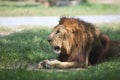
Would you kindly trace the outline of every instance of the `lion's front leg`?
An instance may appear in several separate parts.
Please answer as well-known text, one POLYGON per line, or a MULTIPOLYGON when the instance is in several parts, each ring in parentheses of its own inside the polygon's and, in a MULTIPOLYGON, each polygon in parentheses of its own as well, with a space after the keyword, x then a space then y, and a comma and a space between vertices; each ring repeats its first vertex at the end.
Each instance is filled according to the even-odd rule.
POLYGON ((38 64, 38 68, 48 68, 46 69, 53 68, 59 68, 63 69, 68 68, 76 68, 81 66, 77 63, 75 62, 63 62, 56 60, 45 60, 43 61, 38 64))

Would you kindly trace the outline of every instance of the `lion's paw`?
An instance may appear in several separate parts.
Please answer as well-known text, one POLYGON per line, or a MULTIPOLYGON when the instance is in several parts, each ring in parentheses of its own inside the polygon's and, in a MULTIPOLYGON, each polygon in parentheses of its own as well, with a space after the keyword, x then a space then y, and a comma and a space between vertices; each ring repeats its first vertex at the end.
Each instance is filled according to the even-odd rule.
POLYGON ((48 60, 43 60, 45 61, 41 61, 38 65, 38 68, 43 69, 43 68, 48 69, 50 68, 50 61, 48 60))

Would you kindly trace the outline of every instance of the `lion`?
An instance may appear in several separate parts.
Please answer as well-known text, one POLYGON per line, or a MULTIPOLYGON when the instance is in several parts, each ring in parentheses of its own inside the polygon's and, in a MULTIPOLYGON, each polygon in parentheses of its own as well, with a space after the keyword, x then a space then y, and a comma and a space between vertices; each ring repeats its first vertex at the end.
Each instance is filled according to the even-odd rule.
POLYGON ((54 28, 51 34, 49 35, 48 40, 48 41, 52 47, 54 52, 58 54, 58 57, 54 60, 45 60, 39 63, 38 66, 40 68, 58 68, 62 69, 71 68, 85 68, 90 65, 94 65, 97 64, 106 59, 113 56, 118 55, 120 54, 120 41, 114 41, 110 40, 110 39, 107 35, 103 33, 96 27, 92 24, 76 18, 66 17, 61 17, 58 25, 54 27, 54 28))

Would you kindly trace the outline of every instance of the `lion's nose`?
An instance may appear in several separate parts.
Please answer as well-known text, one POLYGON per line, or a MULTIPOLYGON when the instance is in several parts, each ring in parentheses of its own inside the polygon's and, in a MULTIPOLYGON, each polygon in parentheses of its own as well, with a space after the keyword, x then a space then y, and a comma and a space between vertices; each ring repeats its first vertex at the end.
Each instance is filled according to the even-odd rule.
POLYGON ((52 41, 50 37, 48 37, 47 41, 50 42, 52 41))

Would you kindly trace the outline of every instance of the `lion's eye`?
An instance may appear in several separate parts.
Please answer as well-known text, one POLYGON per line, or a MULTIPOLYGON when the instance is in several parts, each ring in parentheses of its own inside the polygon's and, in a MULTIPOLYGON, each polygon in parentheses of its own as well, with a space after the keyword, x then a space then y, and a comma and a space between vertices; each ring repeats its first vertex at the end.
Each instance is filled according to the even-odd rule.
POLYGON ((59 32, 61 31, 57 30, 56 34, 61 33, 59 32))

